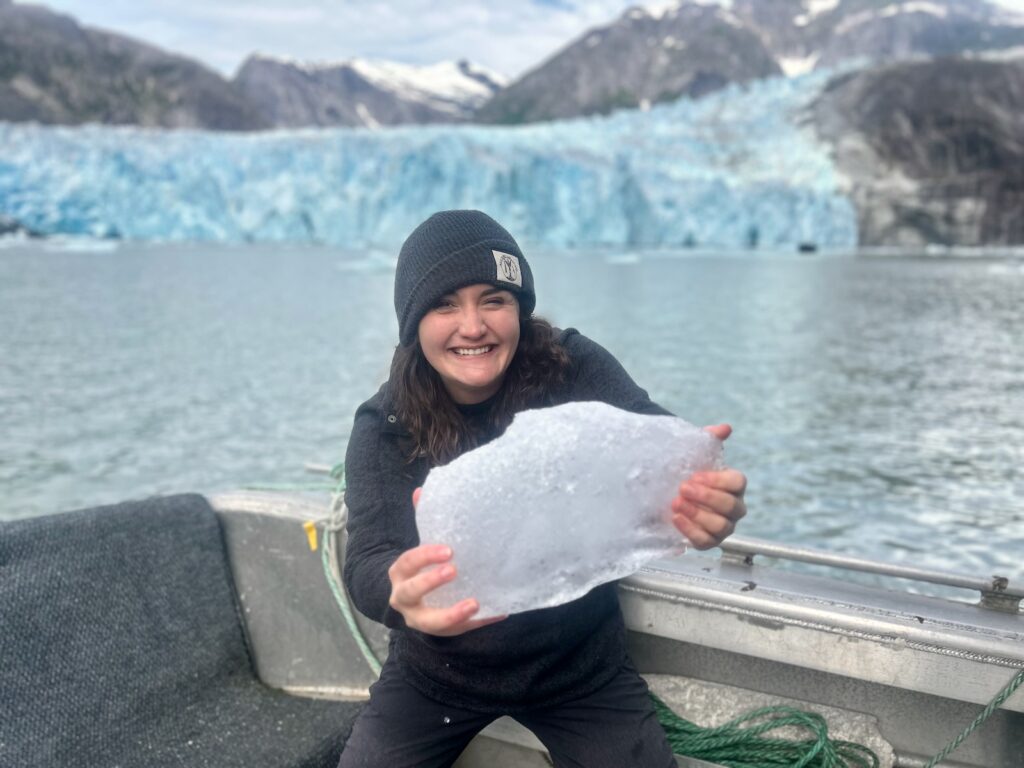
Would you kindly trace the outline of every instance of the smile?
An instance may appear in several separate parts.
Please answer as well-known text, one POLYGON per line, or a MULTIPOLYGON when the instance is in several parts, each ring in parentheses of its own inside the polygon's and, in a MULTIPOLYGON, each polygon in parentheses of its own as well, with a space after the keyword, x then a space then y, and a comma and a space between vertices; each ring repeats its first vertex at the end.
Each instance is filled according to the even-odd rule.
POLYGON ((484 354, 491 351, 494 348, 493 345, 488 345, 483 347, 471 348, 456 348, 452 350, 455 354, 462 356, 476 356, 484 354))

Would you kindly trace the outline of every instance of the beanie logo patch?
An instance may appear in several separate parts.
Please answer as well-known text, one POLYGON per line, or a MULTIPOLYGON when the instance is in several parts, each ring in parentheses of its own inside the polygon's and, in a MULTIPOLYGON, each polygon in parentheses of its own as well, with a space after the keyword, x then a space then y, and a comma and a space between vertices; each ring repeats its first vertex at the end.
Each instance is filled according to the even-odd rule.
POLYGON ((522 288, 522 274, 518 258, 516 256, 496 250, 492 250, 496 266, 496 277, 497 281, 510 283, 522 288))

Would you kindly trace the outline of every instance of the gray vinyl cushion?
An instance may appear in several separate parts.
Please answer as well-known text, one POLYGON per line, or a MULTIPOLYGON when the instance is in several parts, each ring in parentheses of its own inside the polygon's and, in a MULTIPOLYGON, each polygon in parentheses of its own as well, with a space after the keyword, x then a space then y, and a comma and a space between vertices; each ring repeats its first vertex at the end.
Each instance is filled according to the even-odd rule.
POLYGON ((202 496, 180 495, 0 524, 0 766, 27 768, 71 765, 87 767, 181 766, 191 768, 334 766, 359 705, 298 698, 267 688, 256 679, 245 642, 218 519, 202 496))

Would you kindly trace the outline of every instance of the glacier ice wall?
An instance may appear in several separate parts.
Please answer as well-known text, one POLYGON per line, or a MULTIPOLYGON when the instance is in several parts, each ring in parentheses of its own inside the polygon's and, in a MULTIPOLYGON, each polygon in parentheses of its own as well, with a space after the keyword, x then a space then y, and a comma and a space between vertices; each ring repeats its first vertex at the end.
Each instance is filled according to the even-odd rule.
POLYGON ((452 206, 488 210, 526 242, 564 248, 590 245, 743 247, 754 236, 762 246, 785 246, 808 240, 823 246, 848 246, 856 243, 855 213, 850 202, 838 192, 839 180, 827 152, 801 118, 803 109, 820 91, 828 77, 821 72, 790 80, 782 78, 727 89, 698 101, 682 100, 641 111, 519 127, 448 126, 284 131, 246 135, 111 127, 57 128, 0 123, 0 212, 41 233, 158 240, 322 242, 355 247, 395 245, 430 212, 452 206))
POLYGON ((502 437, 462 455, 448 465, 434 468, 426 479, 415 515, 421 542, 450 545, 457 578, 429 593, 423 601, 433 607, 447 607, 469 596, 481 604, 477 619, 562 604, 585 594, 594 586, 632 574, 650 560, 682 552, 686 541, 671 521, 671 503, 680 483, 697 470, 721 467, 722 443, 712 435, 676 417, 634 414, 599 402, 580 402, 518 413, 502 437))

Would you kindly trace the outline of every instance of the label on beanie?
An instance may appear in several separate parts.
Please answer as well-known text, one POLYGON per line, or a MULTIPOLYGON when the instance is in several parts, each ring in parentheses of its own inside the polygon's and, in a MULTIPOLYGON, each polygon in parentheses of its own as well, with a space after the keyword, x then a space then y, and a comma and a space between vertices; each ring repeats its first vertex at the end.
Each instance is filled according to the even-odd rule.
POLYGON ((522 275, 518 259, 516 256, 496 250, 492 250, 496 266, 496 279, 501 282, 510 283, 522 288, 522 275))

